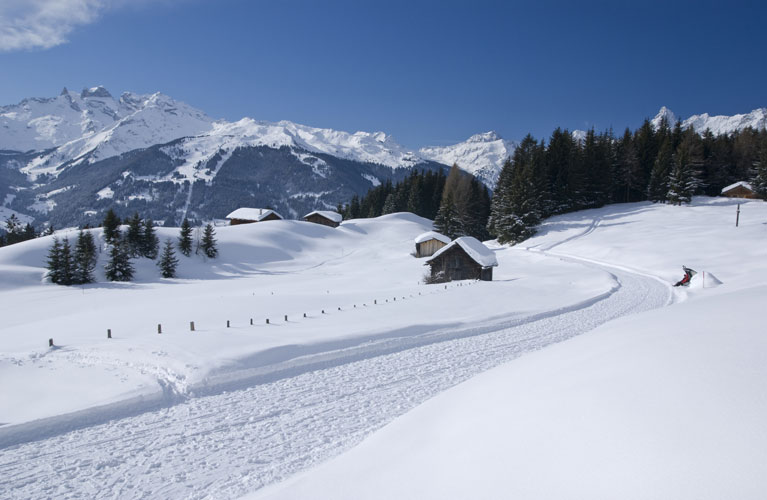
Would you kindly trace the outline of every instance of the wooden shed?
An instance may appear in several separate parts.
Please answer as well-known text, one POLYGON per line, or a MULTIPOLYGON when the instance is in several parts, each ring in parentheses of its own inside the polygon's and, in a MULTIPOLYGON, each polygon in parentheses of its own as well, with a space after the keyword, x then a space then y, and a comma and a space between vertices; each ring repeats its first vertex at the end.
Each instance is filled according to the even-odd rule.
POLYGON ((302 220, 309 222, 323 225, 335 228, 338 227, 343 220, 343 216, 335 211, 324 211, 316 210, 304 216, 302 220))
POLYGON ((416 256, 418 258, 431 256, 436 252, 451 242, 449 237, 433 231, 422 233, 422 234, 415 238, 416 256))
POLYGON ((230 221, 230 225, 244 224, 274 220, 283 220, 282 216, 273 210, 269 209, 255 208, 238 208, 225 217, 230 221))
POLYGON ((473 279, 492 281, 493 268, 498 265, 494 252, 489 249, 475 238, 466 236, 458 238, 435 253, 426 263, 430 268, 430 275, 433 282, 473 279))
POLYGON ((744 181, 742 181, 723 188, 721 192, 722 196, 731 197, 753 199, 759 198, 756 193, 750 184, 744 181))

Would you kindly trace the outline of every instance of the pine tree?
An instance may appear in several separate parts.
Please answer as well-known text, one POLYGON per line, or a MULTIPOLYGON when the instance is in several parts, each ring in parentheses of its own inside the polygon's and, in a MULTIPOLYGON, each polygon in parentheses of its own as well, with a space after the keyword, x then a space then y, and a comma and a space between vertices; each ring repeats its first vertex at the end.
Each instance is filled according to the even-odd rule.
POLYGON ((59 284, 66 285, 70 285, 74 283, 74 265, 72 251, 68 238, 65 237, 62 242, 59 260, 60 280, 59 284))
POLYGON ((54 237, 52 246, 50 248, 48 253, 47 262, 48 276, 51 282, 55 284, 61 284, 61 243, 56 236, 54 237))
POLYGON ((173 244, 170 239, 167 239, 164 246, 162 254, 158 262, 158 266, 160 267, 162 277, 167 278, 172 278, 176 277, 176 271, 178 263, 179 262, 175 255, 173 244))
POLYGON ((382 208, 382 215, 394 213, 397 211, 396 202, 396 198, 394 193, 389 193, 382 208))
POLYGON ((650 201, 657 202, 666 202, 669 189, 669 177, 673 163, 672 159, 671 138, 665 138, 655 159, 654 165, 650 177, 647 192, 647 196, 650 201))
POLYGON ((128 245, 126 249, 129 253, 131 257, 136 257, 142 255, 142 251, 144 246, 142 221, 137 211, 127 222, 128 226, 125 237, 125 243, 128 245))
POLYGON ((74 270, 73 275, 73 283, 78 284, 92 283, 94 280, 93 272, 97 262, 96 246, 92 235, 90 231, 79 230, 78 236, 75 247, 73 263, 74 270))
POLYGON ((184 218, 181 226, 178 246, 182 254, 188 257, 191 253, 192 247, 192 228, 187 218, 184 218))
POLYGON ((131 255, 124 241, 115 241, 111 246, 109 259, 105 267, 105 274, 107 279, 111 281, 131 281, 135 271, 130 259, 131 255))
POLYGON ((684 132, 682 141, 677 148, 674 158, 674 164, 669 179, 669 189, 667 198, 670 203, 675 204, 690 203, 692 197, 700 186, 700 182, 697 176, 697 172, 696 167, 702 163, 699 140, 699 136, 690 128, 684 132))
POLYGON ((761 142, 758 160, 753 163, 752 176, 750 180, 751 185, 755 192, 763 199, 767 200, 767 134, 765 134, 761 142))
POLYGON ((212 224, 208 223, 205 227, 202 238, 200 246, 205 256, 209 258, 215 258, 218 254, 218 250, 216 247, 215 232, 213 228, 212 224))
POLYGON ((490 215, 488 219, 487 228, 492 235, 498 236, 501 230, 501 224, 507 214, 511 213, 511 183, 513 176, 513 165, 510 158, 506 159, 500 173, 495 188, 491 204, 490 215))
POLYGON ((150 219, 145 219, 142 236, 142 254, 143 256, 153 260, 157 258, 159 247, 159 240, 155 232, 153 221, 150 219))
POLYGON ((104 236, 106 243, 110 244, 120 239, 120 226, 121 222, 120 220, 111 208, 110 208, 106 214, 102 224, 104 232, 104 236))

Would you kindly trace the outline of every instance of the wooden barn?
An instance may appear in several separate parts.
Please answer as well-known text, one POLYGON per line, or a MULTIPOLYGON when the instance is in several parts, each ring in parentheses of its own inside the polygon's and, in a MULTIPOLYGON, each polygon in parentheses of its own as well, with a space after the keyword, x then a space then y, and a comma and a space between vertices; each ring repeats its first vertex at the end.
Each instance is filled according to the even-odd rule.
POLYGON ((495 254, 476 238, 466 236, 458 238, 435 253, 426 263, 431 269, 430 278, 435 282, 474 279, 492 281, 493 267, 498 266, 495 254))
POLYGON ((431 256, 436 252, 451 242, 449 237, 433 231, 422 233, 422 234, 415 238, 416 256, 418 258, 431 256))
POLYGON ((323 225, 335 228, 338 227, 343 220, 343 216, 335 211, 324 211, 316 210, 304 216, 302 220, 309 222, 323 225))
POLYGON ((245 224, 275 220, 283 220, 282 216, 273 210, 269 209, 253 208, 238 208, 225 217, 230 221, 230 225, 234 225, 245 224))
POLYGON ((721 192, 722 196, 731 197, 753 199, 759 198, 749 183, 742 181, 723 188, 721 192))

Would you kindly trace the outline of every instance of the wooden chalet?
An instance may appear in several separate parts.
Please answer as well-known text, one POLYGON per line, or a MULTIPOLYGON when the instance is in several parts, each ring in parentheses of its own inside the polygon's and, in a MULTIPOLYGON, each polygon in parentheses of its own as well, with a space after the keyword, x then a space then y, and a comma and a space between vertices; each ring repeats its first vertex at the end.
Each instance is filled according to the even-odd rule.
POLYGON ((739 198, 754 199, 758 198, 758 196, 750 184, 746 182, 742 181, 726 187, 722 189, 721 194, 726 197, 734 197, 739 198))
POLYGON ((324 211, 316 210, 304 216, 302 220, 309 222, 323 225, 335 228, 338 227, 343 220, 343 216, 335 211, 324 211))
POLYGON ((253 208, 239 208, 227 215, 226 219, 230 221, 230 225, 234 225, 245 224, 275 220, 283 220, 282 216, 273 210, 269 209, 253 208))
POLYGON ((426 263, 431 269, 431 279, 436 282, 473 279, 487 281, 492 281, 493 268, 498 265, 494 252, 489 249, 476 238, 466 236, 458 238, 437 251, 426 263))
POLYGON ((431 256, 439 250, 451 242, 449 237, 433 231, 422 233, 422 234, 415 238, 416 256, 418 258, 431 256))

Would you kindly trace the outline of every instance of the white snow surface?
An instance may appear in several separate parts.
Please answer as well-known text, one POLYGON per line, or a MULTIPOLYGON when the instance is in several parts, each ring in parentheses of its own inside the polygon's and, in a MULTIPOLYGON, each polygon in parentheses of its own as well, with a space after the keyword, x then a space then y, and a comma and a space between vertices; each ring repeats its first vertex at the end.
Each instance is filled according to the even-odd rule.
MULTIPOLYGON (((696 132, 701 134, 709 129, 714 135, 720 135, 729 134, 749 127, 759 130, 764 130, 767 126, 767 108, 758 108, 748 113, 730 116, 722 115, 712 116, 707 113, 692 116, 686 119, 682 120, 682 128, 685 129, 692 127, 696 132)), ((660 125, 662 117, 666 118, 670 127, 673 128, 679 118, 670 110, 664 105, 650 123, 657 129, 660 125)))
MULTIPOLYGON (((0 249, 0 300, 5 306, 0 332, 0 377, 6 381, 0 407, 0 498, 236 498, 288 478, 258 495, 292 498, 492 498, 518 495, 528 498, 709 498, 731 485, 736 498, 758 498, 749 492, 765 491, 764 466, 767 366, 759 319, 767 284, 767 203, 741 200, 741 225, 734 228, 734 200, 696 198, 692 206, 674 207, 644 203, 612 206, 550 219, 537 237, 513 248, 493 246, 499 264, 493 281, 422 285, 423 262, 410 256, 414 237, 432 228, 430 221, 406 213, 344 222, 336 229, 299 221, 217 227, 220 258, 180 257, 179 279, 161 279, 153 262, 138 258, 135 283, 108 283, 99 269, 97 284, 65 288, 43 282, 43 264, 51 236, 0 249), (681 264, 716 277, 723 284, 671 290, 668 284, 681 278, 681 264), (439 442, 460 451, 445 453, 439 442)), ((158 228, 161 241, 178 236, 178 228, 158 228)))
POLYGON ((508 362, 444 392, 391 423, 342 456, 248 496, 248 500, 295 498, 334 499, 435 499, 490 498, 762 499, 767 488, 767 435, 764 424, 767 413, 767 339, 764 334, 763 308, 767 297, 767 203, 744 201, 745 225, 735 228, 733 200, 696 198, 691 206, 675 207, 645 203, 612 206, 554 218, 544 224, 539 235, 510 250, 520 256, 534 252, 615 270, 624 288, 637 285, 624 280, 644 276, 670 283, 681 277, 682 262, 699 271, 690 288, 674 289, 674 305, 616 319, 587 333, 508 362))
POLYGON ((515 142, 505 140, 497 133, 493 131, 474 135, 465 141, 454 145, 440 147, 436 146, 420 148, 419 152, 420 156, 450 166, 457 164, 461 169, 471 173, 479 178, 490 188, 494 188, 502 166, 506 159, 511 157, 517 145, 515 142))
POLYGON ((316 214, 321 216, 334 222, 341 223, 343 220, 343 216, 335 211, 330 211, 316 210, 309 213, 304 216, 304 219, 316 214))
POLYGON ((447 245, 436 251, 426 262, 432 261, 455 246, 459 246, 476 262, 484 268, 497 266, 498 264, 496 257, 495 252, 487 247, 474 237, 464 236, 455 239, 447 245))
POLYGON ((433 231, 427 231, 417 236, 414 240, 416 244, 435 239, 444 243, 448 244, 452 241, 449 237, 437 232, 433 231))

